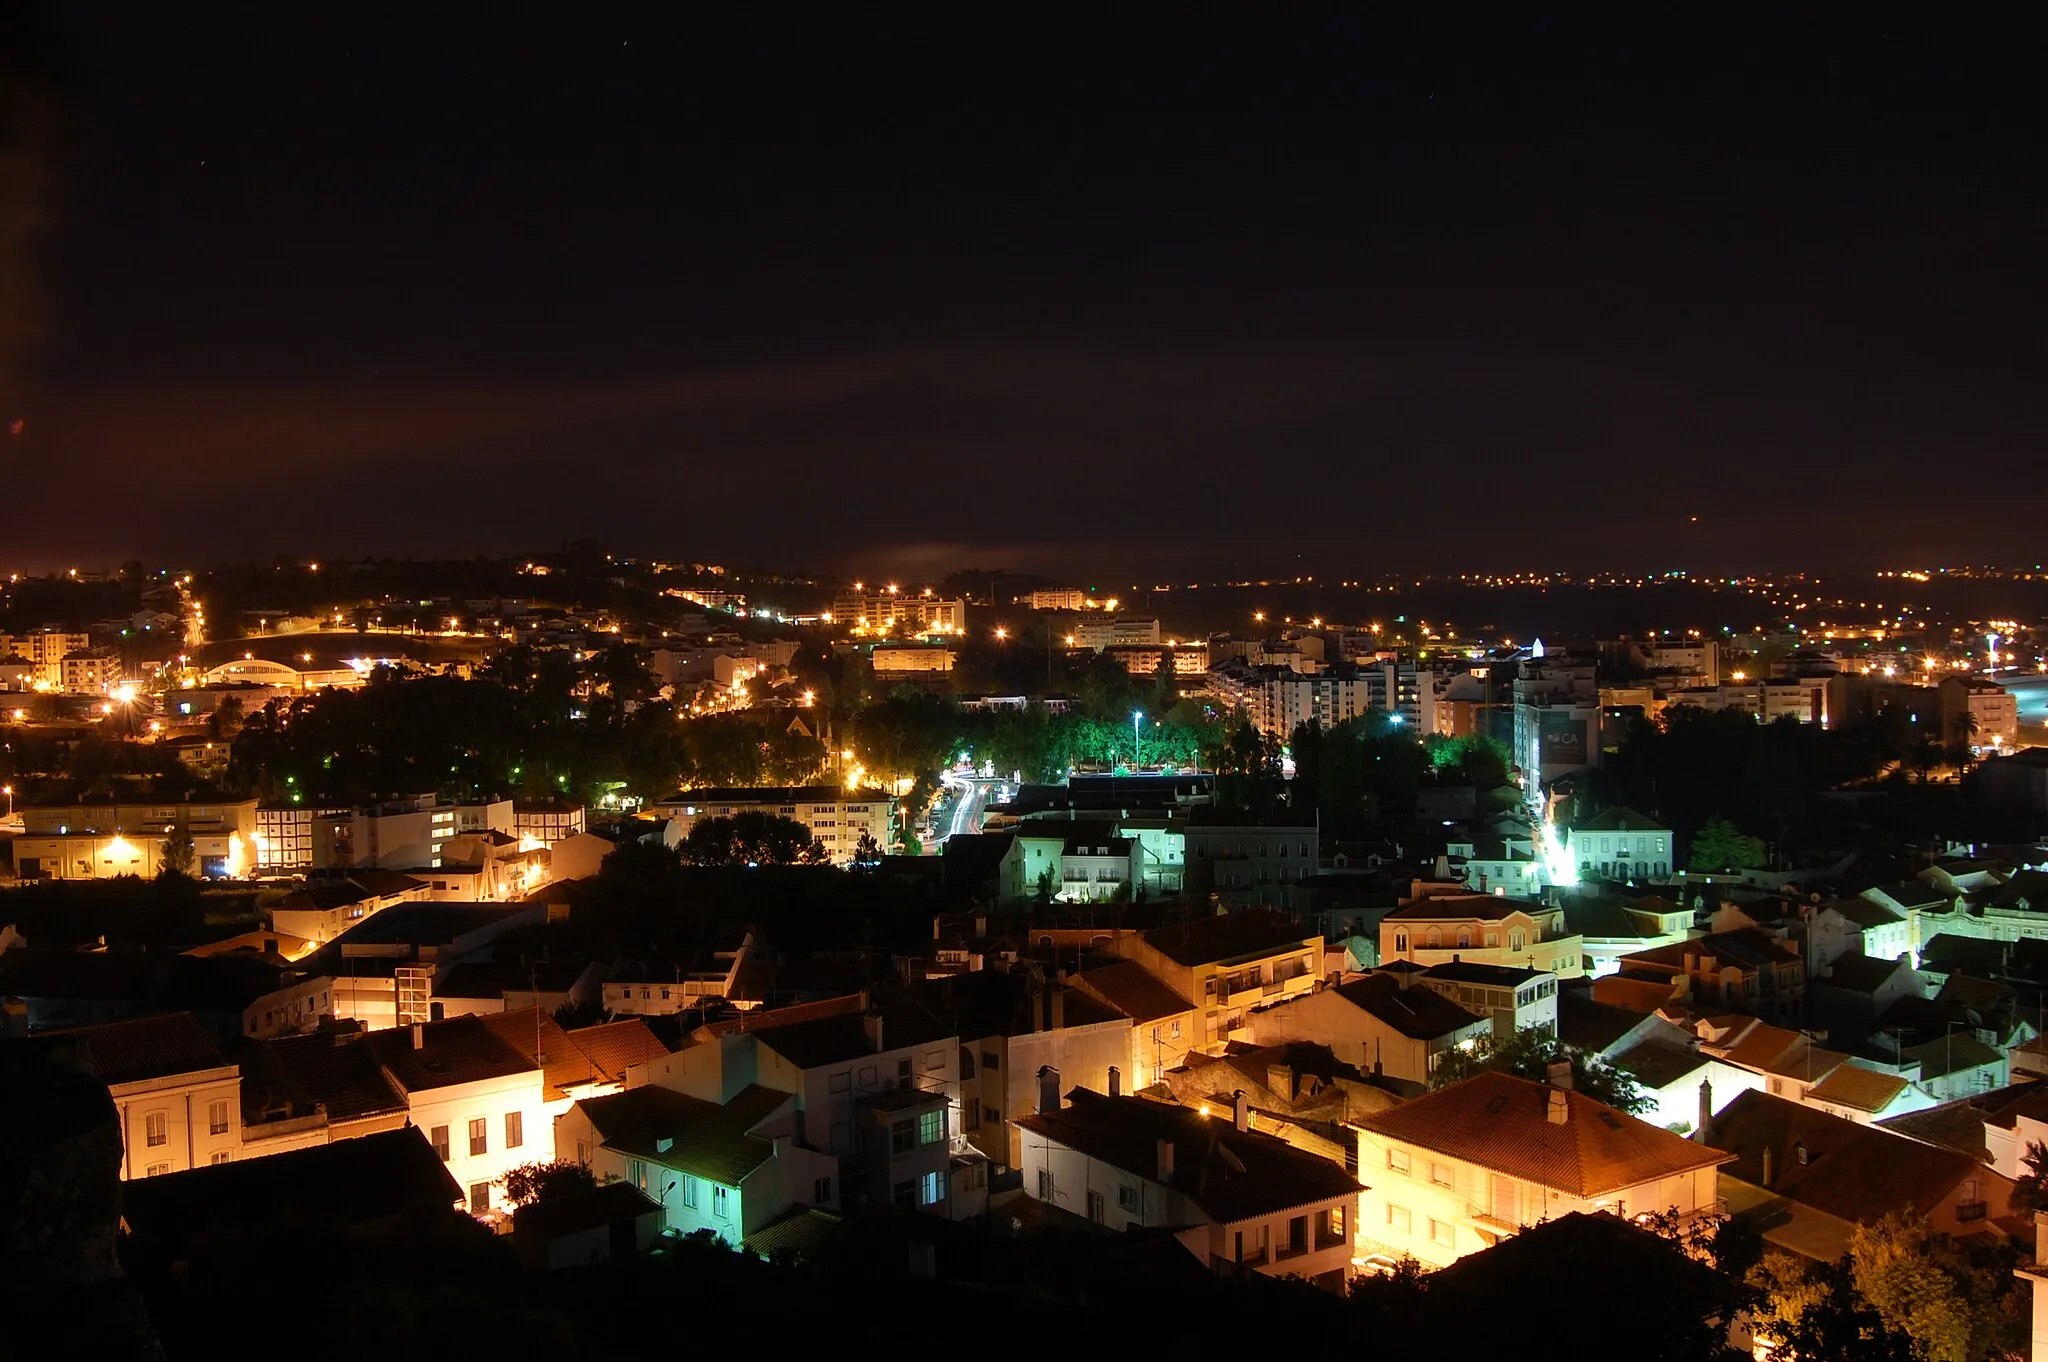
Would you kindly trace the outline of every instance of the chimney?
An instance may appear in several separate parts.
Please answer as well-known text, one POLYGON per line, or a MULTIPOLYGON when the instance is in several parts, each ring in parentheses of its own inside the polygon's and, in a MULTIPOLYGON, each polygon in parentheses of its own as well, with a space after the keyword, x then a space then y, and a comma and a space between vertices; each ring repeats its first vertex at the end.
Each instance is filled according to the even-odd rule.
POLYGON ((424 1050, 424 1025, 415 1021, 411 1027, 412 1048, 416 1051, 424 1050))
POLYGON ((1572 1091, 1574 1086, 1572 1067, 1569 1060, 1561 1060, 1549 1063, 1546 1068, 1546 1081, 1551 1088, 1565 1092, 1572 1091))
POLYGON ((1773 1181, 1773 1150, 1767 1143, 1762 1150, 1761 1161, 1762 1172, 1761 1176, 1763 1188, 1769 1189, 1773 1181))
POLYGON ((1286 1101, 1294 1101, 1298 1099, 1294 1074, 1287 1065, 1274 1063, 1267 1066, 1267 1088, 1286 1101))
POLYGON ((672 1134, 662 1131, 655 1135, 654 1144, 657 1153, 668 1153, 673 1147, 674 1142, 672 1134))
POLYGON ((1559 1125, 1567 1124, 1569 1120, 1569 1104, 1566 1090, 1553 1087, 1549 1090, 1548 1098, 1547 1118, 1550 1124, 1559 1125))
POLYGON ((1117 1066, 1111 1065, 1108 1069, 1107 1083, 1108 1095, 1113 1098, 1122 1096, 1122 1078, 1120 1070, 1117 1066))
POLYGON ((1038 1086, 1037 1111, 1041 1113, 1050 1111, 1055 1112, 1061 1109, 1060 1076, 1058 1070, 1050 1066, 1042 1066, 1037 1073, 1038 1086))
POLYGON ((1247 1095, 1243 1090, 1235 1090, 1233 1105, 1233 1122, 1236 1130, 1241 1133, 1248 1133, 1250 1126, 1250 1113, 1247 1095))
POLYGON ((1156 1142, 1156 1181, 1170 1185, 1173 1181, 1175 1174, 1175 1146, 1172 1141, 1161 1139, 1156 1142))
POLYGON ((1705 1142, 1707 1129, 1713 1114, 1713 1106, 1710 1079, 1704 1076, 1699 1086, 1698 1110, 1695 1134, 1695 1138, 1701 1142, 1705 1142))

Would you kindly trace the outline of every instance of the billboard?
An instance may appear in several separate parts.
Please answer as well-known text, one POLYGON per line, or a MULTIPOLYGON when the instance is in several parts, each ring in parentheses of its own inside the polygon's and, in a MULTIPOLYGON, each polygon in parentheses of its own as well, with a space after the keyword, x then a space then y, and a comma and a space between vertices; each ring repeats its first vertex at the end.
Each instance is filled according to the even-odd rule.
POLYGON ((1571 709, 1549 709, 1541 712, 1538 734, 1538 757, 1543 767, 1563 766, 1580 767, 1589 764, 1588 717, 1571 709))

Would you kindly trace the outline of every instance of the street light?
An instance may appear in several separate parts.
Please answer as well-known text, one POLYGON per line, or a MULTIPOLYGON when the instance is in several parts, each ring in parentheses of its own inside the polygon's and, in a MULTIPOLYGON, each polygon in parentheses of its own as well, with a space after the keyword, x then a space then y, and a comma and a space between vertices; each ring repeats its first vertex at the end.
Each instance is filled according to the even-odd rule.
POLYGON ((1142 711, 1134 711, 1132 716, 1133 730, 1133 758, 1132 769, 1134 774, 1138 771, 1140 764, 1139 756, 1140 726, 1143 716, 1142 711))
POLYGON ((0 785, 0 794, 4 794, 7 800, 7 816, 11 818, 13 814, 13 801, 14 793, 12 785, 0 785))

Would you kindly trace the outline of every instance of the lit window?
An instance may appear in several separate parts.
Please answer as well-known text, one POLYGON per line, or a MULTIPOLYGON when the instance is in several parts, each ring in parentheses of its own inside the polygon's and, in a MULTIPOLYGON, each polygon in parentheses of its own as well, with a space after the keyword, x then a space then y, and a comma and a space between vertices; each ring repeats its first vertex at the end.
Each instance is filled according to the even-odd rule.
POLYGON ((145 1118, 146 1138, 146 1145, 150 1147, 165 1145, 168 1141, 167 1124, 167 1113, 149 1113, 145 1118))

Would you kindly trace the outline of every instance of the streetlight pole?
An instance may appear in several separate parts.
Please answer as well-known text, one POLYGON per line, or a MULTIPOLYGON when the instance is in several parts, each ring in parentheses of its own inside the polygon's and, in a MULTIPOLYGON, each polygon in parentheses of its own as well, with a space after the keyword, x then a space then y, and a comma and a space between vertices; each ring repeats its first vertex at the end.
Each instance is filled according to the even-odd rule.
POLYGON ((1142 711, 1134 711, 1132 716, 1133 730, 1133 775, 1137 774, 1140 764, 1140 726, 1143 716, 1142 711))

